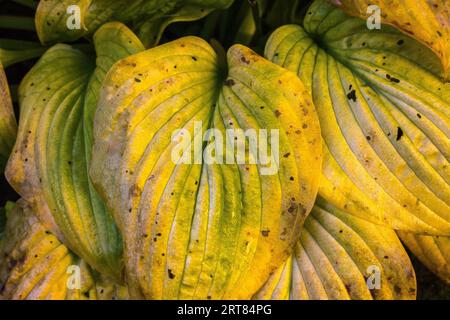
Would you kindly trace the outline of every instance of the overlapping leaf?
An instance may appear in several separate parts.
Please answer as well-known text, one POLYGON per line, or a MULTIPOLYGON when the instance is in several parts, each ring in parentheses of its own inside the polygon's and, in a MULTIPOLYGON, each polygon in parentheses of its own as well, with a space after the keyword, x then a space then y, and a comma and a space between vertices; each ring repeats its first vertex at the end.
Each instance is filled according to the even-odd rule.
POLYGON ((375 13, 368 6, 376 6, 380 9, 381 21, 384 23, 393 25, 402 31, 406 34, 415 38, 431 48, 440 57, 442 64, 444 76, 448 76, 450 71, 450 2, 446 0, 344 0, 329 0, 350 14, 363 18, 367 18, 375 13))
POLYGON ((90 273, 85 268, 82 273, 84 280, 81 290, 68 291, 67 282, 70 275, 67 271, 71 265, 81 267, 75 256, 54 236, 44 229, 23 201, 19 201, 9 216, 5 232, 5 239, 0 249, 1 258, 0 263, 0 299, 64 299, 69 296, 80 297, 88 293, 92 280, 85 277, 90 273))
POLYGON ((0 299, 31 300, 62 300, 103 299, 122 298, 124 289, 117 285, 95 279, 92 270, 53 235, 43 227, 24 200, 20 200, 8 216, 5 239, 0 245, 0 253, 2 258, 0 262, 0 299))
POLYGON ((12 103, 9 91, 7 80, 0 60, 0 171, 3 172, 4 167, 14 144, 17 132, 17 126, 12 103))
POLYGON ((314 108, 302 84, 295 75, 258 56, 248 48, 237 45, 228 50, 227 63, 204 41, 195 37, 186 37, 121 60, 110 71, 104 83, 95 120, 95 140, 91 171, 91 178, 119 222, 125 241, 125 258, 128 284, 134 297, 177 299, 198 298, 249 298, 287 257, 298 236, 298 231, 313 205, 317 189, 321 163, 320 128, 314 108), (244 164, 238 162, 235 147, 227 155, 233 161, 221 164, 201 155, 208 155, 220 162, 219 151, 227 139, 233 141, 233 130, 267 129, 268 140, 262 139, 272 160, 267 164, 259 162, 252 164, 247 158, 244 164), (173 149, 190 158, 192 162, 180 162, 172 160, 173 149), (270 136, 273 130, 279 133, 279 149, 270 136), (180 144, 184 134, 191 137, 186 144, 180 144), (195 122, 199 122, 203 130, 194 130, 195 122), (276 171, 266 172, 272 166, 276 171))
POLYGON ((110 21, 118 21, 135 25, 146 46, 157 44, 162 32, 170 23, 178 21, 190 21, 199 19, 216 9, 223 9, 229 6, 233 0, 147 0, 130 1, 126 0, 46 0, 40 1, 36 15, 36 27, 40 40, 44 43, 51 43, 59 41, 68 41, 75 40, 83 36, 91 35, 104 23, 110 21), (75 17, 73 6, 78 6, 80 15, 80 29, 69 27, 75 17))
POLYGON ((261 290, 256 294, 255 298, 260 299, 325 300, 323 299, 339 300, 354 299, 358 300, 377 299, 415 299, 416 291, 415 273, 408 256, 394 231, 371 223, 340 210, 327 203, 320 197, 305 223, 300 239, 295 248, 294 252, 287 262, 275 272, 261 290))
POLYGON ((443 236, 424 236, 403 232, 398 232, 400 238, 409 250, 428 268, 448 284, 450 284, 450 238, 443 236))
POLYGON ((122 271, 122 243, 121 238, 112 218, 94 189, 88 177, 89 161, 91 156, 93 120, 101 82, 109 68, 119 59, 142 50, 143 46, 133 33, 120 23, 111 23, 105 25, 96 32, 94 39, 97 55, 97 61, 81 52, 66 45, 57 45, 48 50, 23 80, 19 90, 21 113, 18 138, 6 172, 8 180, 23 198, 30 202, 43 224, 70 248, 97 270, 119 279, 122 271))
POLYGON ((439 61, 427 48, 391 27, 384 25, 381 30, 368 30, 364 20, 348 17, 344 12, 321 0, 313 3, 306 16, 303 28, 295 25, 283 26, 273 33, 266 46, 266 56, 276 63, 297 73, 311 92, 320 118, 324 147, 324 163, 320 189, 321 196, 338 207, 373 222, 386 224, 396 229, 431 234, 450 234, 450 92, 448 84, 444 84, 434 75, 439 69, 439 61))

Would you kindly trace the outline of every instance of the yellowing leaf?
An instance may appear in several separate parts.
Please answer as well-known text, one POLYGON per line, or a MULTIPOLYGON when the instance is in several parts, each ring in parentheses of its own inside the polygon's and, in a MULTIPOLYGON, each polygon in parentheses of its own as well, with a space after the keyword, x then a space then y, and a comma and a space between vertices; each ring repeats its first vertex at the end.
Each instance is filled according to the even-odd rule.
POLYGON ((94 274, 84 261, 75 256, 72 252, 53 235, 43 227, 25 201, 20 200, 8 216, 4 240, 0 245, 0 254, 2 258, 0 262, 0 300, 6 299, 23 300, 73 300, 96 299, 126 298, 126 289, 110 281, 104 280, 102 276, 94 274))
POLYGON ((408 249, 430 270, 433 272, 446 283, 450 285, 450 238, 443 236, 424 236, 403 232, 398 232, 400 238, 408 249))
POLYGON ((329 0, 333 3, 348 13, 354 16, 360 17, 365 19, 375 13, 367 8, 376 5, 381 11, 381 19, 383 23, 390 24, 394 26, 406 34, 415 38, 432 49, 442 62, 444 77, 448 77, 450 70, 450 2, 446 0, 329 0))
POLYGON ((1 62, 0 64, 0 171, 3 172, 6 162, 13 147, 17 132, 17 126, 12 103, 10 96, 9 89, 6 77, 1 62))
POLYGON ((44 225, 50 230, 73 251, 94 268, 117 279, 122 275, 122 240, 113 220, 88 178, 89 161, 91 157, 93 119, 97 104, 99 88, 106 73, 116 60, 143 50, 143 46, 133 33, 120 23, 111 23, 103 26, 93 35, 97 54, 97 63, 85 54, 66 45, 59 44, 49 49, 27 75, 19 87, 20 111, 20 121, 18 138, 8 165, 6 175, 9 181, 19 194, 30 203, 44 225))
POLYGON ((364 20, 350 17, 323 0, 313 2, 309 9, 302 27, 294 25, 283 26, 272 34, 266 46, 266 57, 289 70, 296 72, 311 92, 319 116, 324 144, 324 161, 319 192, 322 197, 332 204, 359 217, 400 230, 436 235, 450 235, 450 87, 434 75, 437 61, 427 48, 391 27, 385 26, 380 30, 368 30, 364 20))
POLYGON ((416 284, 414 270, 407 254, 394 231, 384 227, 373 224, 336 208, 320 198, 306 221, 299 241, 292 255, 286 263, 278 269, 260 291, 256 294, 255 298, 260 299, 325 300, 370 300, 415 299, 416 293, 416 284))
POLYGON ((131 2, 126 0, 41 0, 36 13, 35 22, 38 35, 42 43, 52 43, 60 41, 72 41, 84 36, 92 35, 101 25, 109 21, 118 21, 129 24, 133 24, 138 33, 146 46, 151 46, 157 44, 164 29, 171 23, 178 21, 190 21, 199 19, 216 9, 223 9, 232 4, 233 0, 136 0, 131 2))
POLYGON ((126 272, 132 296, 136 298, 187 299, 249 298, 287 257, 298 236, 298 231, 313 205, 317 190, 321 163, 320 129, 314 108, 302 84, 295 75, 260 57, 248 48, 238 45, 230 48, 225 62, 206 41, 193 37, 186 37, 118 61, 108 74, 103 85, 95 121, 95 140, 91 171, 92 180, 114 214, 124 236, 126 272), (266 149, 270 162, 251 162, 248 158, 261 159, 244 136, 237 139, 237 144, 247 144, 245 163, 238 162, 236 148, 226 151, 225 140, 234 141, 238 133, 248 130, 262 134, 266 131, 268 139, 258 139, 259 153, 266 149), (172 158, 173 151, 191 160, 179 162, 172 158), (225 150, 229 162, 221 157, 219 149, 225 150))
POLYGON ((53 235, 43 228, 24 201, 19 201, 9 216, 5 231, 5 240, 1 243, 0 252, 2 258, 0 262, 0 299, 64 299, 69 296, 82 298, 88 292, 92 282, 86 268, 81 272, 83 281, 79 290, 69 290, 67 282, 71 273, 69 268, 73 266, 82 269, 78 259, 53 235))

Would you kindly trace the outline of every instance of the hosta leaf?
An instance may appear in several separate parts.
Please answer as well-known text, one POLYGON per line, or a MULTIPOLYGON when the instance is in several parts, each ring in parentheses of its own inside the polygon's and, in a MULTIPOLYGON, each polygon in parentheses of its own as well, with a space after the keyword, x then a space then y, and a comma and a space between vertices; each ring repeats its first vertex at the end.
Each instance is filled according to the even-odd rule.
POLYGON ((25 201, 20 200, 8 216, 5 239, 0 245, 0 253, 2 258, 0 262, 0 299, 39 300, 59 300, 68 299, 72 300, 91 299, 109 299, 126 297, 126 295, 117 295, 118 292, 122 292, 126 289, 103 279, 95 279, 92 270, 53 235, 43 227, 25 201))
POLYGON ((179 299, 192 298, 249 298, 288 255, 303 222, 313 205, 318 183, 321 158, 320 130, 314 108, 302 84, 295 75, 261 58, 248 48, 237 45, 228 50, 227 63, 204 41, 195 37, 186 37, 121 60, 109 72, 103 85, 95 121, 95 140, 91 171, 92 180, 119 222, 124 239, 127 278, 133 297, 179 299), (268 139, 259 139, 272 160, 266 164, 259 162, 253 165, 247 158, 244 164, 237 164, 235 148, 227 153, 231 160, 222 164, 203 159, 202 154, 216 154, 218 162, 222 159, 218 150, 228 141, 232 141, 237 129, 267 130, 268 139), (179 162, 172 160, 174 150, 181 155, 190 156, 191 161, 179 162), (279 135, 279 149, 273 136, 274 129, 279 135), (217 130, 206 135, 208 127, 217 130), (196 123, 203 129, 193 131, 196 123), (195 135, 194 141, 184 140, 195 135))
POLYGON ((362 300, 371 299, 415 299, 416 293, 415 274, 411 263, 407 254, 394 231, 385 227, 373 224, 336 208, 320 198, 306 221, 299 240, 293 254, 285 264, 279 268, 255 297, 259 299, 277 299, 310 300, 325 299, 337 300, 351 299, 362 300))
POLYGON ((120 23, 109 23, 99 29, 94 36, 97 57, 96 64, 94 59, 66 45, 57 45, 48 50, 27 75, 21 84, 19 91, 21 117, 18 136, 13 155, 9 161, 6 174, 9 181, 22 197, 31 203, 45 226, 59 237, 65 244, 97 270, 120 278, 122 270, 121 254, 122 250, 122 241, 112 218, 94 189, 88 177, 89 160, 91 156, 93 118, 95 112, 101 81, 114 62, 126 56, 143 50, 143 46, 133 33, 120 23))
POLYGON ((40 224, 24 201, 19 201, 8 218, 5 233, 5 239, 0 248, 0 253, 2 257, 0 261, 0 299, 64 299, 68 297, 81 298, 89 293, 92 282, 88 269, 53 235, 40 224), (82 268, 80 286, 79 290, 68 288, 67 283, 71 274, 69 271, 71 266, 82 268))
POLYGON ((5 206, 0 208, 0 246, 3 239, 4 231, 6 223, 6 220, 8 216, 14 207, 16 203, 8 201, 5 205, 5 206))
POLYGON ((344 0, 329 0, 350 14, 363 18, 367 18, 374 13, 367 7, 377 5, 381 12, 381 22, 393 25, 406 34, 415 38, 431 48, 440 58, 445 76, 449 76, 450 66, 450 2, 446 0, 344 0))
POLYGON ((432 74, 437 60, 428 49, 388 25, 379 30, 368 30, 365 21, 351 17, 324 1, 315 1, 309 9, 302 27, 294 25, 283 26, 273 33, 266 46, 266 56, 271 60, 297 73, 312 93, 319 116, 324 144, 324 166, 319 193, 323 198, 340 208, 373 222, 386 224, 396 229, 431 234, 450 234, 450 87, 432 74))
POLYGON ((93 34, 103 23, 110 21, 120 21, 128 24, 132 24, 138 29, 146 46, 154 45, 158 42, 162 32, 170 23, 178 21, 190 21, 199 19, 216 9, 223 9, 229 6, 234 0, 139 0, 131 2, 126 0, 41 0, 36 13, 36 27, 41 43, 51 43, 61 41, 70 41, 93 34), (72 9, 73 4, 80 9, 80 29, 70 28, 66 25, 72 23, 74 16, 72 9))
POLYGON ((424 236, 403 232, 398 232, 400 238, 409 250, 428 268, 448 284, 450 284, 450 238, 441 236, 424 236))
POLYGON ((4 167, 14 144, 17 132, 17 126, 12 103, 9 91, 7 80, 1 62, 0 63, 0 171, 3 172, 4 167))

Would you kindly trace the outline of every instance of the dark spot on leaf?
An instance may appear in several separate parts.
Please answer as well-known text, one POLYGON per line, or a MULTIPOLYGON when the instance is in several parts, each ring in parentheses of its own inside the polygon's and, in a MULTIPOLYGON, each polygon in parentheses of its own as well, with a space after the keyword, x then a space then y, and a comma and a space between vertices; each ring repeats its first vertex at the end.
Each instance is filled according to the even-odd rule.
POLYGON ((193 56, 192 55, 192 60, 195 61, 199 60, 196 58, 198 57, 193 56))
POLYGON ((138 78, 133 79, 136 80, 134 81, 139 83, 142 81, 138 78))
POLYGON ((397 45, 399 45, 399 46, 404 44, 404 40, 401 39, 397 41, 397 45))
POLYGON ((170 279, 174 279, 175 277, 175 275, 173 274, 171 269, 168 269, 168 275, 170 279))
POLYGON ((421 114, 417 113, 417 116, 419 119, 422 118, 421 114))
POLYGON ((356 95, 356 91, 355 90, 351 90, 351 92, 347 94, 347 98, 350 100, 353 100, 355 103, 357 99, 356 95))
POLYGON ((403 131, 399 126, 397 129, 397 134, 396 141, 399 141, 403 135, 403 131))
POLYGON ((284 153, 284 158, 288 158, 290 155, 290 153, 286 153, 285 155, 284 153))
POLYGON ((276 117, 279 117, 281 114, 282 113, 278 110, 275 110, 274 112, 276 117))
POLYGON ((262 230, 261 233, 263 237, 268 237, 270 232, 270 230, 262 230))
POLYGON ((288 207, 288 212, 292 214, 295 213, 296 213, 297 209, 298 209, 298 205, 294 202, 291 202, 291 204, 289 208, 288 207))
POLYGON ((250 62, 248 59, 247 60, 245 56, 242 56, 241 59, 242 62, 246 64, 249 64, 250 62))
POLYGON ((225 81, 225 85, 231 87, 235 84, 235 83, 233 79, 228 79, 225 81))

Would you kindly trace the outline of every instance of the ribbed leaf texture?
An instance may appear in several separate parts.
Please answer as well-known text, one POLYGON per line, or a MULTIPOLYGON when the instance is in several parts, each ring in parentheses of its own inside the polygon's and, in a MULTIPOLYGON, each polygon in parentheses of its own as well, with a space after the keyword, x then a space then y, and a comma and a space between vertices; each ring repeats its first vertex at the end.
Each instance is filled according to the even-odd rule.
POLYGON ((448 284, 450 284, 450 238, 443 236, 424 236, 403 232, 398 232, 400 238, 408 249, 431 271, 448 284))
POLYGON ((448 77, 450 70, 450 2, 446 0, 343 0, 329 0, 349 14, 363 18, 368 18, 375 13, 374 9, 370 10, 369 6, 375 9, 374 5, 378 7, 382 22, 393 25, 406 34, 415 38, 431 48, 438 56, 441 60, 444 77, 448 77))
POLYGON ((283 266, 278 269, 254 298, 261 299, 323 300, 345 300, 349 299, 360 300, 367 300, 416 299, 416 282, 414 270, 407 254, 394 231, 388 228, 377 225, 340 210, 319 198, 312 212, 307 219, 300 238, 292 255, 283 266))
POLYGON ((295 75, 262 58, 246 47, 236 45, 229 49, 227 58, 219 56, 207 42, 195 37, 185 37, 122 60, 109 72, 103 86, 95 122, 95 140, 91 174, 94 184, 106 200, 121 228, 125 242, 125 259, 130 290, 134 297, 165 299, 249 298, 288 256, 306 217, 313 205, 317 190, 321 163, 321 144, 319 123, 312 103, 302 84, 295 75), (273 130, 279 133, 279 148, 268 138, 266 142, 270 163, 238 163, 235 147, 231 152, 231 163, 210 162, 201 154, 212 155, 221 147, 226 151, 225 139, 234 139, 227 129, 266 129, 268 137, 273 130), (191 156, 191 163, 174 162, 171 155, 175 147, 181 154, 191 156), (274 162, 276 152, 280 161, 273 173, 264 173, 274 162), (179 143, 184 134, 194 137, 186 144, 179 143), (214 128, 202 143, 202 133, 214 128), (202 130, 194 130, 196 121, 201 123, 202 130), (200 154, 194 150, 200 138, 200 154), (179 129, 185 129, 185 133, 172 135, 179 129), (196 162, 196 155, 200 155, 200 162, 196 162))
POLYGON ((96 62, 85 54, 66 45, 59 44, 49 49, 26 76, 19 89, 21 115, 18 138, 11 158, 8 164, 6 175, 11 184, 33 207, 43 224, 71 249, 97 270, 120 280, 122 269, 122 241, 113 219, 94 189, 88 176, 89 162, 91 157, 93 121, 102 80, 111 66, 119 59, 143 50, 143 46, 133 33, 120 23, 110 23, 101 27, 93 37, 97 55, 96 62))
POLYGON ((357 216, 401 230, 434 235, 450 235, 450 86, 441 82, 435 74, 439 74, 439 61, 429 49, 391 27, 384 25, 381 30, 368 30, 364 20, 347 16, 344 12, 322 0, 313 2, 306 15, 303 26, 289 25, 281 27, 272 34, 266 46, 266 56, 274 62, 296 73, 312 93, 314 102, 320 118, 324 148, 324 164, 319 194, 332 204, 357 216))
POLYGON ((75 255, 51 233, 43 227, 25 201, 19 200, 16 205, 8 215, 4 241, 0 243, 0 253, 2 257, 0 261, 0 300, 74 300, 97 299, 127 299, 127 289, 104 279, 90 269, 86 263, 75 255))

